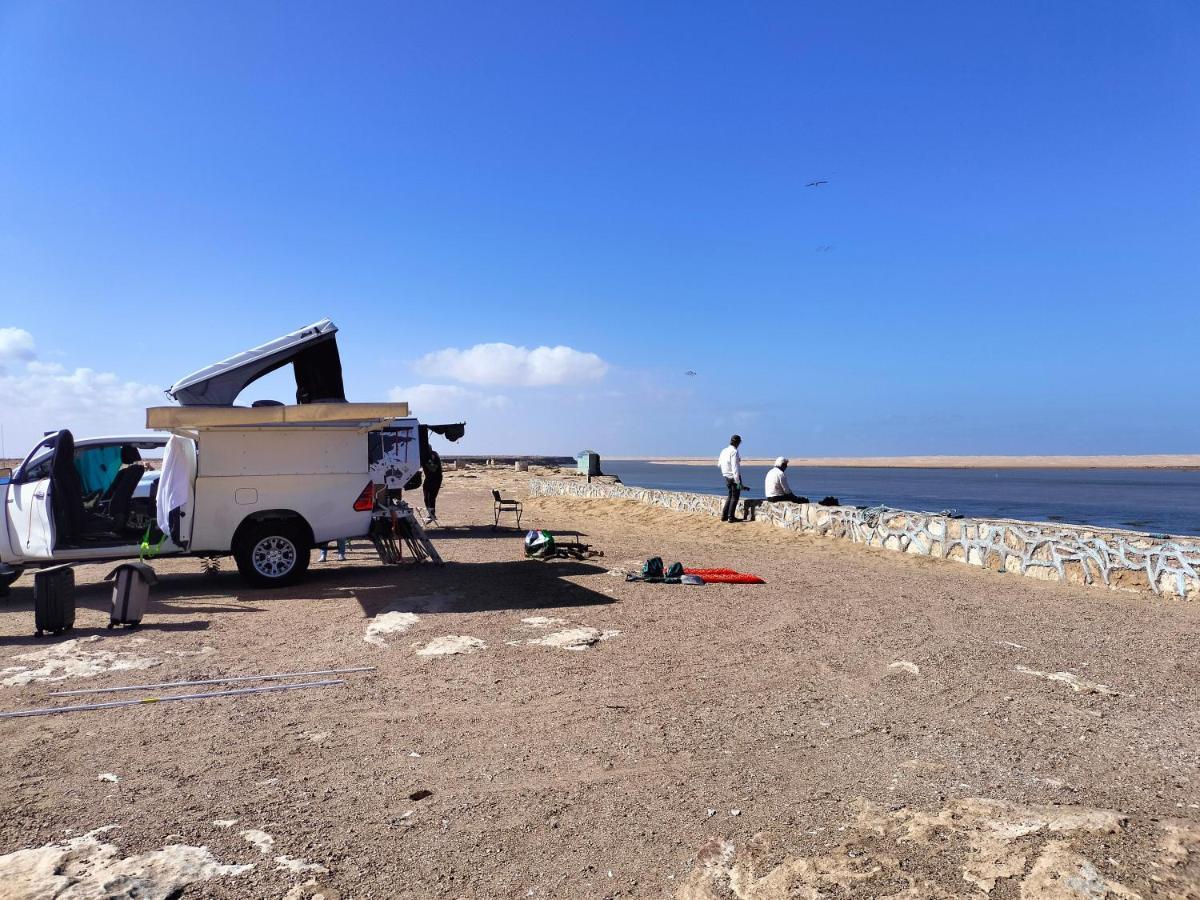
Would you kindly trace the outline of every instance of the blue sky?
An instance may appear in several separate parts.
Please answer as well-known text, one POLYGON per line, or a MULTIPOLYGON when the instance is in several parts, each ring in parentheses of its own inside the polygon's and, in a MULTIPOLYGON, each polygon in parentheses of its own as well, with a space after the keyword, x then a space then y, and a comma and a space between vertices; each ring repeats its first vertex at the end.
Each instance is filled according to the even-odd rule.
MULTIPOLYGON (((0 415, 10 456, 42 430, 67 425, 84 434, 139 426, 140 408, 186 372, 326 315, 338 322, 350 399, 409 398, 425 420, 468 419, 467 451, 714 454, 736 428, 751 455, 1200 452, 1200 162, 1200 7, 1191 2, 725 4, 65 3, 0 1, 0 415)), ((245 396, 287 396, 276 382, 245 396)))

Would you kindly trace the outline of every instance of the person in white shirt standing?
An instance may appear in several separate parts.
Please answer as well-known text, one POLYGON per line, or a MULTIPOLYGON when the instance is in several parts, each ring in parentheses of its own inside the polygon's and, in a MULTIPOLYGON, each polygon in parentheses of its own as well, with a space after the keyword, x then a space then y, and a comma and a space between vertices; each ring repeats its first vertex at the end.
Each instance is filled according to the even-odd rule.
POLYGON ((734 522, 739 521, 736 517, 737 505, 741 491, 745 488, 742 479, 740 468, 741 461, 738 449, 741 442, 740 435, 735 434, 730 438, 730 443, 720 454, 718 458, 718 465, 721 473, 725 480, 728 493, 728 497, 724 505, 721 518, 722 522, 734 522))
POLYGON ((808 503, 807 498, 795 496, 790 487, 785 472, 789 462, 787 458, 780 457, 775 460, 775 466, 766 474, 764 496, 768 502, 785 502, 808 503))

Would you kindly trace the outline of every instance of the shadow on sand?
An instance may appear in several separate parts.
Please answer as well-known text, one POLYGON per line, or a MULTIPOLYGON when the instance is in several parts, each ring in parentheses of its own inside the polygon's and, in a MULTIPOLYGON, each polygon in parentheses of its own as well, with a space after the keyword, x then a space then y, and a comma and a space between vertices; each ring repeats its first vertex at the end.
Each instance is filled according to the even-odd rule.
POLYGON ((607 569, 589 563, 564 560, 542 562, 519 560, 514 561, 471 563, 451 563, 438 567, 424 565, 403 571, 370 570, 369 576, 350 579, 335 571, 318 573, 324 577, 312 585, 313 596, 355 596, 367 617, 386 609, 430 614, 517 610, 533 610, 607 605, 616 601, 610 596, 566 579, 573 577, 605 574, 607 569), (321 592, 321 581, 327 585, 325 594, 321 592))
POLYGON ((117 636, 124 635, 133 636, 144 633, 198 632, 207 630, 210 624, 205 621, 157 622, 147 620, 136 628, 122 628, 109 630, 105 627, 76 627, 60 634, 46 634, 39 638, 33 635, 33 616, 31 610, 29 614, 30 631, 27 635, 7 636, 0 637, 0 647, 17 647, 44 648, 58 642, 95 636, 117 636))
POLYGON ((484 525, 468 525, 427 527, 427 532, 430 538, 436 543, 443 540, 454 539, 489 539, 506 538, 516 541, 523 540, 526 530, 522 529, 518 530, 507 526, 494 527, 488 523, 484 525))
MULTIPOLYGON (((527 529, 515 529, 502 525, 494 529, 492 525, 468 525, 466 526, 440 526, 427 529, 430 538, 436 542, 449 539, 463 539, 467 538, 482 539, 507 538, 517 541, 523 541, 527 529)), ((552 534, 557 537, 566 537, 576 539, 588 536, 585 532, 573 530, 551 530, 552 534)))
MULTIPOLYGON (((323 565, 312 568, 301 584, 262 591, 248 587, 235 571, 160 574, 144 623, 134 630, 109 631, 104 628, 78 628, 57 638, 150 631, 197 631, 207 629, 210 623, 199 618, 181 621, 174 617, 260 613, 279 603, 355 598, 368 618, 385 608, 433 614, 596 606, 614 603, 614 598, 566 579, 573 577, 605 574, 606 568, 591 563, 566 560, 539 561, 518 560, 480 563, 449 562, 444 565, 387 566, 323 565)), ((9 596, 0 599, 0 612, 27 618, 30 635, 0 637, 0 645, 46 644, 48 638, 33 639, 33 578, 27 575, 11 588, 9 596)), ((83 582, 76 586, 76 608, 108 613, 112 587, 108 581, 83 582)))

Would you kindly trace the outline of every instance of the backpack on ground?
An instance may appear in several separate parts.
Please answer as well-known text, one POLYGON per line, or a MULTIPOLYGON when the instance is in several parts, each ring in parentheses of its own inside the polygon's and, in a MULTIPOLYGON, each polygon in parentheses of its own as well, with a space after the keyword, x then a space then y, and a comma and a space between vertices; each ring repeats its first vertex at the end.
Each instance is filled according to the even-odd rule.
POLYGON ((531 530, 526 535, 524 545, 526 558, 543 560, 553 558, 556 554, 556 549, 554 537, 549 531, 541 530, 531 530))
POLYGON ((671 584, 680 584, 685 573, 683 565, 679 562, 674 562, 667 570, 664 577, 664 583, 671 584))
POLYGON ((654 557, 646 560, 642 568, 642 580, 651 583, 662 583, 664 575, 664 567, 662 559, 658 557, 654 557))

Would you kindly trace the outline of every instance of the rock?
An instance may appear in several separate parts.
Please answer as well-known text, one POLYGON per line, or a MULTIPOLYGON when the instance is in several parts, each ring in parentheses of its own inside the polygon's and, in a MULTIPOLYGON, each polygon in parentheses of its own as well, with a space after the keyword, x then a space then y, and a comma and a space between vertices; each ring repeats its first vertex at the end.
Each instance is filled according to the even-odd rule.
POLYGON ((854 820, 836 829, 841 841, 835 846, 818 844, 810 853, 797 855, 794 846, 814 846, 813 840, 798 834, 776 840, 762 833, 739 845, 718 837, 701 848, 675 895, 676 900, 772 900, 842 896, 887 897, 896 900, 924 900, 988 895, 1002 880, 1011 882, 1004 895, 1030 900, 1128 900, 1140 896, 1193 896, 1193 876, 1185 862, 1200 850, 1200 828, 1148 823, 1136 834, 1131 834, 1127 818, 1112 810, 1073 806, 1030 806, 982 798, 955 799, 934 812, 904 807, 890 809, 860 800, 854 820), (1116 881, 1082 854, 1100 839, 1115 858, 1134 853, 1147 844, 1145 831, 1162 835, 1142 865, 1122 869, 1126 874, 1141 872, 1144 884, 1116 881))
POLYGON ((435 639, 417 650, 416 655, 426 657, 433 657, 450 655, 469 654, 486 648, 486 642, 470 636, 448 635, 435 639))
POLYGON ((254 865, 223 865, 217 861, 207 847, 172 844, 161 849, 124 857, 116 845, 101 840, 99 836, 117 827, 106 826, 60 843, 16 851, 0 857, 0 882, 5 897, 20 898, 79 897, 136 897, 142 900, 165 900, 182 895, 188 886, 217 877, 239 875, 252 869, 254 865))
POLYGON ((1046 672, 1019 665, 1016 670, 1024 674, 1066 684, 1076 693, 1093 693, 1105 696, 1122 696, 1119 692, 1103 684, 1085 679, 1070 672, 1046 672))
POLYGON ((364 641, 383 648, 389 646, 383 636, 405 632, 419 621, 419 617, 415 613, 388 608, 376 615, 369 623, 364 634, 364 641))

